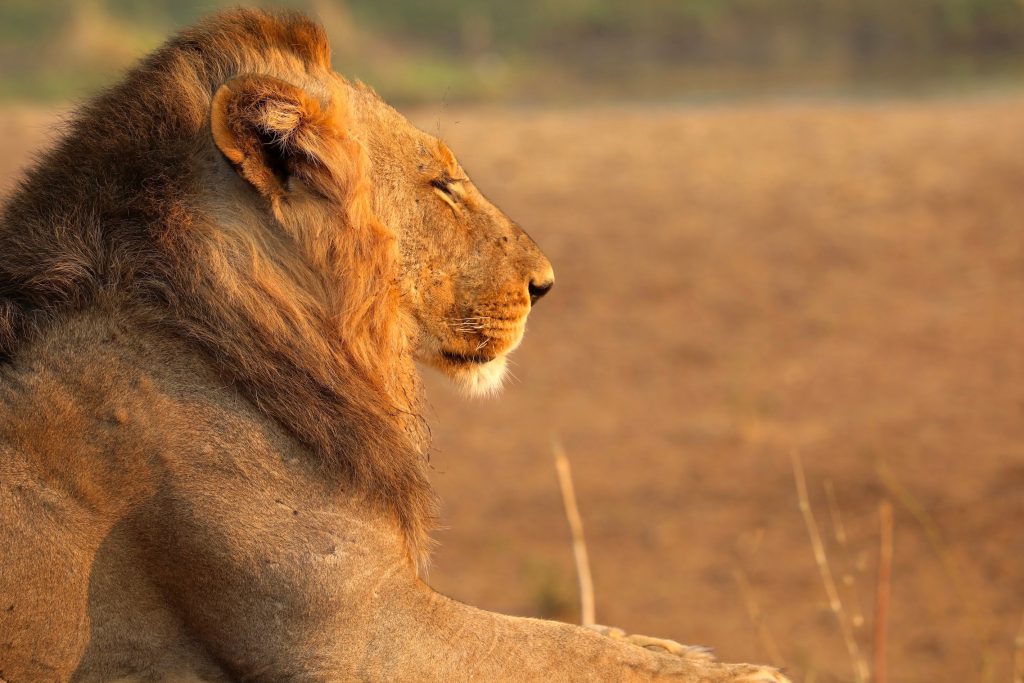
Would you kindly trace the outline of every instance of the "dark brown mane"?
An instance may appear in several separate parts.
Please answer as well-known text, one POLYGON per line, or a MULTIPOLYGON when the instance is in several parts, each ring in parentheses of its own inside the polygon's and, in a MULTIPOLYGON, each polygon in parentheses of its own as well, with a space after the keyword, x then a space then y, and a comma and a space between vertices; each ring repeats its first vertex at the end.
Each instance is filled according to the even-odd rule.
POLYGON ((284 426, 363 493, 397 516, 415 553, 422 553, 434 501, 424 474, 415 408, 418 390, 409 367, 394 284, 395 250, 391 235, 370 212, 362 153, 349 139, 350 182, 338 192, 346 206, 336 230, 318 232, 318 240, 269 230, 270 214, 253 196, 246 200, 265 221, 226 229, 208 205, 208 191, 201 185, 213 175, 237 183, 211 143, 209 125, 211 98, 220 85, 237 74, 273 71, 282 64, 299 64, 306 74, 330 67, 329 48, 321 27, 300 16, 237 10, 218 15, 175 37, 128 74, 124 81, 82 108, 59 143, 29 171, 10 200, 0 221, 0 365, 9 362, 53 321, 112 297, 126 310, 142 310, 179 335, 198 344, 230 381, 237 382, 260 409, 284 426))

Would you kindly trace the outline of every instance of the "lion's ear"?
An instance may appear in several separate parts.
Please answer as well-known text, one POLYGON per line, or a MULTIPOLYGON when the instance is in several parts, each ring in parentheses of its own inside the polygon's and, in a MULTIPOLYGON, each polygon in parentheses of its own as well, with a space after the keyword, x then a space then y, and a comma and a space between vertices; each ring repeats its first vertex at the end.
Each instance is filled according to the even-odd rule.
POLYGON ((320 103, 300 88, 275 78, 266 76, 239 76, 223 84, 216 92, 212 102, 211 129, 215 144, 245 179, 263 195, 273 201, 287 193, 287 180, 317 157, 317 149, 322 143, 326 121, 320 103))

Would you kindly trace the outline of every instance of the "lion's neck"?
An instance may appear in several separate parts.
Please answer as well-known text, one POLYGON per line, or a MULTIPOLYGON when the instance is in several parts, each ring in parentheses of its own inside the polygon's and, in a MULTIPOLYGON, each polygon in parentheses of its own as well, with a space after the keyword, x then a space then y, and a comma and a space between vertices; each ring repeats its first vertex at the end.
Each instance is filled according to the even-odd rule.
POLYGON ((422 559, 434 510, 434 498, 426 476, 427 430, 419 414, 421 395, 419 376, 409 352, 403 327, 385 327, 351 330, 328 311, 318 310, 302 290, 288 287, 289 280, 265 267, 251 268, 251 263, 274 263, 249 252, 260 244, 243 241, 225 250, 223 229, 207 244, 200 237, 177 255, 190 259, 168 274, 169 286, 164 293, 174 314, 172 323, 186 338, 196 340, 226 377, 239 384, 255 405, 309 447, 324 465, 340 472, 362 494, 396 517, 406 534, 412 556, 422 559), (225 260, 225 253, 236 255, 236 261, 225 260))

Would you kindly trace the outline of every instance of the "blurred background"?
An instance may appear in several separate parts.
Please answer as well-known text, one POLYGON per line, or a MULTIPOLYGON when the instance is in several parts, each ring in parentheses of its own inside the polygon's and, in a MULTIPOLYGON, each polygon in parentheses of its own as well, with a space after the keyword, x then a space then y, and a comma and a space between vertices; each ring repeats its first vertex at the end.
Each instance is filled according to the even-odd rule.
MULTIPOLYGON (((1024 3, 1020 0, 496 0, 297 1, 283 4, 319 17, 332 37, 338 71, 367 81, 423 128, 444 137, 485 192, 533 235, 553 260, 559 284, 535 311, 509 387, 499 399, 467 402, 434 377, 429 383, 433 478, 445 504, 431 581, 441 591, 488 609, 574 621, 580 608, 570 538, 552 460, 552 436, 560 438, 571 459, 594 574, 598 622, 713 647, 723 659, 774 661, 802 682, 866 681, 875 645, 881 503, 894 506, 894 538, 887 636, 889 681, 1024 681, 1024 3), (836 587, 831 597, 811 544, 816 529, 836 587), (800 509, 793 459, 802 463, 812 519, 800 509)), ((34 151, 52 140, 61 116, 178 28, 222 4, 211 0, 3 0, 0 4, 0 191, 8 190, 34 151)))
MULTIPOLYGON (((523 0, 513 3, 496 0, 388 0, 295 0, 266 4, 301 9, 319 17, 333 34, 337 68, 373 83, 384 96, 396 102, 479 101, 543 102, 644 100, 655 101, 775 93, 841 93, 930 92, 1011 83, 1020 75, 1024 44, 1024 10, 1018 0, 683 0, 523 0)), ((228 2, 209 0, 4 0, 0 9, 0 95, 64 100, 103 84, 173 30, 228 2)))

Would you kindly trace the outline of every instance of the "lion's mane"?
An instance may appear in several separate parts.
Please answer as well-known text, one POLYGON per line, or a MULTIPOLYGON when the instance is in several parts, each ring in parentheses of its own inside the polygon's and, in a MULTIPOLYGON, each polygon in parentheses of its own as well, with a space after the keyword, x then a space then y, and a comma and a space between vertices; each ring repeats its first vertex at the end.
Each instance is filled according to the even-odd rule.
MULTIPOLYGON (((236 188, 241 204, 220 207, 204 184, 222 163, 210 139, 210 106, 217 87, 236 74, 273 72, 295 63, 309 72, 330 66, 329 46, 321 28, 301 16, 238 10, 221 14, 180 35, 145 60, 120 83, 83 107, 71 120, 61 140, 33 166, 12 195, 0 222, 0 365, 17 362, 18 351, 62 317, 90 307, 103 307, 138 324, 159 325, 200 346, 227 380, 237 385, 259 409, 290 431, 360 494, 397 515, 414 553, 422 553, 434 502, 424 471, 424 438, 415 413, 419 391, 406 347, 406 324, 399 310, 396 280, 397 252, 393 237, 372 213, 365 152, 345 130, 338 130, 339 147, 330 151, 347 181, 332 189, 345 208, 332 226, 316 220, 281 231, 258 223, 269 214, 256 195, 236 188)), ((344 103, 333 103, 335 125, 345 128, 344 103)), ((238 180, 223 173, 225 184, 238 180)))

